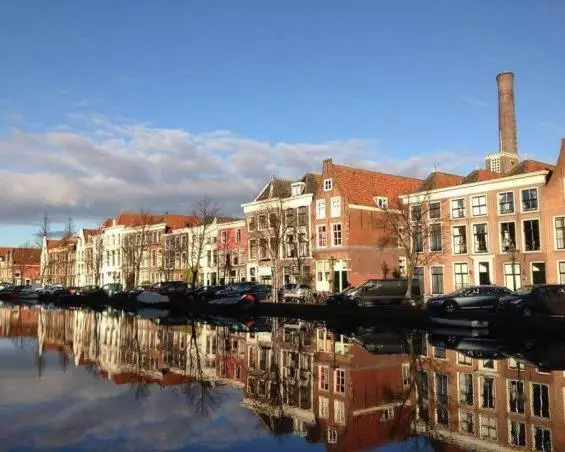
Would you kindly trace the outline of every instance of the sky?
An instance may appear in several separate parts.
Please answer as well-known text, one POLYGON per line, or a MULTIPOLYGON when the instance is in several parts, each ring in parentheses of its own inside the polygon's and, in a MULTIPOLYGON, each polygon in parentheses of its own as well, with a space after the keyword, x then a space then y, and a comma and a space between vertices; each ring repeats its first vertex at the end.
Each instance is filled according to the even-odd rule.
POLYGON ((190 214, 198 200, 212 198, 225 215, 241 214, 240 203, 250 201, 271 176, 298 179, 305 171, 320 171, 323 158, 332 157, 335 162, 388 172, 423 177, 434 168, 463 174, 484 165, 483 155, 498 150, 496 73, 509 70, 515 72, 519 151, 525 157, 554 162, 565 130, 563 99, 565 1, 534 2, 507 0, 468 3, 445 0, 379 2, 372 0, 201 1, 97 0, 22 0, 3 3, 0 23, 0 245, 17 245, 33 238, 44 211, 53 219, 53 230, 61 230, 61 222, 70 215, 77 227, 94 226, 123 210, 146 209, 190 214))

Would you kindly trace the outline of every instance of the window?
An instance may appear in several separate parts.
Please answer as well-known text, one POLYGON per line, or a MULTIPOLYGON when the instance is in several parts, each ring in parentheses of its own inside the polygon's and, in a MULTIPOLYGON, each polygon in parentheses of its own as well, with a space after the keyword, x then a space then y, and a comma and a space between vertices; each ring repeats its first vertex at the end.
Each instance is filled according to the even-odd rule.
POLYGON ((259 258, 262 259, 266 259, 267 257, 267 240, 265 239, 260 239, 259 244, 259 258))
POLYGON ((241 242, 241 229, 237 229, 236 232, 236 242, 241 242))
POLYGON ((408 389, 411 385, 411 374, 410 365, 411 364, 407 363, 406 364, 402 364, 402 375, 403 387, 408 389))
POLYGON ((336 369, 334 374, 335 378, 335 392, 338 393, 345 393, 345 371, 341 369, 336 369))
POLYGON ((221 242, 222 244, 226 244, 227 242, 227 231, 221 231, 221 242))
POLYGON ((516 242, 516 238, 515 223, 513 222, 506 222, 500 224, 501 248, 502 252, 507 252, 511 250, 513 246, 515 246, 516 242))
POLYGON ((335 197, 331 199, 331 217, 334 218, 339 217, 341 214, 341 204, 340 199, 339 197, 335 197))
POLYGON ((325 248, 326 246, 326 226, 324 225, 318 225, 317 230, 317 247, 320 248, 325 248))
POLYGON ((329 417, 329 403, 328 398, 320 396, 318 400, 319 416, 322 419, 328 419, 329 417))
POLYGON ((546 268, 545 263, 532 263, 532 284, 546 284, 546 268))
POLYGON ((457 360, 458 364, 461 365, 469 366, 472 365, 472 358, 462 353, 458 353, 457 360))
POLYGON ((429 205, 428 210, 429 218, 432 219, 439 219, 441 215, 441 203, 439 202, 430 202, 429 205))
POLYGON ((426 371, 422 371, 420 370, 416 372, 417 383, 417 387, 419 395, 423 398, 428 398, 429 394, 429 386, 428 375, 426 371))
POLYGON ((487 223, 477 224, 473 225, 474 247, 474 253, 484 253, 488 252, 488 234, 487 223))
POLYGON ((338 434, 336 430, 330 429, 327 432, 327 440, 329 444, 336 444, 338 440, 338 434))
POLYGON ((507 214, 514 213, 514 192, 505 192, 498 195, 499 207, 499 214, 507 214))
POLYGON ((255 217, 249 217, 248 220, 248 230, 251 231, 255 231, 256 229, 256 222, 255 217))
POLYGON ((505 286, 511 290, 516 290, 521 287, 520 264, 516 263, 512 264, 513 263, 504 263, 504 281, 505 286))
POLYGON ((441 224, 431 224, 430 227, 430 251, 434 252, 438 252, 442 250, 442 233, 441 224))
POLYGON ((466 231, 466 226, 455 226, 453 229, 453 253, 457 255, 460 254, 467 254, 466 231))
POLYGON ((421 205, 414 205, 412 206, 411 207, 411 217, 412 221, 417 221, 421 220, 421 205))
MULTIPOLYGON (((250 240, 249 243, 249 253, 250 259, 256 259, 257 257, 257 248, 256 244, 257 244, 256 240, 250 240)), ((210 253, 210 251, 207 252, 210 253)))
POLYGON ((468 277, 468 263, 455 263, 454 266, 454 280, 455 290, 457 290, 469 286, 468 277))
POLYGON ((475 216, 483 216, 487 214, 487 204, 486 195, 480 195, 482 196, 478 196, 472 197, 472 215, 475 216))
POLYGON ((329 391, 329 367, 325 366, 319 366, 320 375, 319 382, 319 389, 326 391, 329 391))
POLYGON ((332 179, 324 179, 323 183, 323 187, 324 191, 331 191, 333 187, 333 184, 332 179))
POLYGON ((464 218, 465 216, 465 200, 463 199, 456 199, 451 201, 451 208, 452 218, 455 219, 464 218))
POLYGON ((480 377, 481 403, 481 408, 487 408, 494 409, 495 405, 495 394, 494 381, 495 381, 493 377, 480 377))
POLYGON ((325 200, 318 200, 316 203, 316 215, 317 219, 324 219, 325 217, 325 200))
POLYGON ((479 420, 480 424, 480 435, 481 439, 493 440, 496 441, 497 439, 497 418, 488 416, 481 415, 479 420))
POLYGON ((510 445, 515 446, 526 447, 526 428, 525 423, 513 420, 510 421, 509 441, 510 445))
POLYGON ((446 359, 446 349, 442 347, 434 347, 434 358, 442 359, 446 359))
POLYGON ((435 386, 436 400, 438 404, 447 404, 448 398, 448 379, 447 375, 443 374, 435 373, 435 386))
POLYGON ((527 220, 523 222, 524 242, 524 247, 525 251, 540 251, 540 239, 539 224, 539 220, 527 220))
POLYGON ((277 228, 278 224, 278 218, 276 213, 270 213, 268 217, 269 217, 269 228, 277 228))
POLYGON ((559 280, 559 284, 565 284, 565 262, 561 261, 559 262, 558 263, 559 280))
POLYGON ((532 386, 532 411, 533 415, 538 417, 549 418, 549 388, 547 385, 534 383, 532 386))
POLYGON ((261 229, 266 229, 267 227, 267 219, 266 215, 259 215, 258 218, 258 227, 261 231, 261 229))
POLYGON ((342 244, 342 229, 341 224, 333 224, 332 227, 332 245, 335 246, 341 246, 342 244))
POLYGON ((379 196, 375 196, 373 199, 375 203, 377 206, 378 207, 382 209, 386 209, 388 206, 388 199, 387 197, 379 196))
POLYGON ((380 419, 383 423, 384 422, 390 421, 394 419, 394 410, 393 408, 389 408, 381 411, 380 412, 380 419))
POLYGON ((469 373, 460 373, 459 376, 459 402, 462 404, 472 406, 474 403, 474 394, 473 379, 473 375, 469 373))
POLYGON ((510 412, 515 413, 524 414, 525 404, 524 383, 525 382, 521 381, 512 380, 508 382, 509 408, 510 412))
POLYGON ((306 226, 307 224, 307 209, 305 206, 302 206, 298 207, 298 225, 299 227, 306 226))
POLYGON ((334 400, 334 418, 335 422, 341 424, 345 424, 345 409, 344 402, 341 400, 334 400))
POLYGON ((432 290, 432 294, 436 295, 437 294, 444 294, 443 283, 443 267, 431 267, 431 276, 432 282, 431 286, 432 290))
POLYGON ((556 217, 555 220, 555 244, 557 249, 565 249, 565 217, 556 217))
POLYGON ((521 194, 522 198, 522 211, 525 212, 530 211, 534 211, 538 209, 538 195, 537 188, 522 190, 521 194))
POLYGON ((462 433, 473 434, 475 433, 475 428, 474 413, 465 411, 460 411, 459 416, 459 428, 462 433))
POLYGON ((412 237, 412 245, 415 252, 419 253, 423 252, 424 246, 422 229, 418 227, 414 229, 412 237))
POLYGON ((302 194, 303 194, 305 187, 305 183, 303 182, 296 182, 291 185, 291 195, 294 196, 298 196, 302 194))
POLYGON ((539 426, 534 426, 534 450, 536 451, 551 452, 552 448, 551 430, 547 428, 539 426))

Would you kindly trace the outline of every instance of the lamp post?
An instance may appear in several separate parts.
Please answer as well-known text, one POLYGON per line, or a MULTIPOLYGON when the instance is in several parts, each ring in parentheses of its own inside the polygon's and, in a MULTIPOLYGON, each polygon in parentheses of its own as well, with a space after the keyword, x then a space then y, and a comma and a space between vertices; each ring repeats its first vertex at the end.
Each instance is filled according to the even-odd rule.
POLYGON ((519 252, 519 251, 516 247, 514 241, 511 241, 508 246, 508 247, 507 251, 511 258, 512 271, 513 287, 514 292, 516 289, 516 274, 515 269, 516 259, 519 252))

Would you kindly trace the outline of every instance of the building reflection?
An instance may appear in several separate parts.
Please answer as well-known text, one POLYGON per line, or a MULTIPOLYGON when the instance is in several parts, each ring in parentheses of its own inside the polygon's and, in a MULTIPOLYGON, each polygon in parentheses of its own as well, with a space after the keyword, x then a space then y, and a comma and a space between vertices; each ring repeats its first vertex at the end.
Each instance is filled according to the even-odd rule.
MULTIPOLYGON (((207 321, 176 325, 167 325, 119 311, 55 310, 50 309, 0 306, 0 337, 37 337, 39 356, 50 350, 59 354, 61 363, 85 367, 93 374, 121 385, 128 383, 143 393, 143 385, 177 386, 197 383, 209 386, 230 385, 242 391, 242 405, 256 413, 262 426, 273 436, 298 435, 308 442, 322 444, 329 450, 363 450, 421 435, 449 450, 559 450, 564 446, 565 398, 565 367, 550 369, 533 365, 521 355, 491 354, 495 359, 475 359, 457 350, 434 346, 418 335, 380 331, 376 334, 347 335, 310 323, 275 320, 268 327, 256 331, 219 322, 207 321), (411 346, 406 348, 406 337, 411 346)), ((541 342, 539 349, 546 361, 562 352, 557 341, 551 346, 541 342)))

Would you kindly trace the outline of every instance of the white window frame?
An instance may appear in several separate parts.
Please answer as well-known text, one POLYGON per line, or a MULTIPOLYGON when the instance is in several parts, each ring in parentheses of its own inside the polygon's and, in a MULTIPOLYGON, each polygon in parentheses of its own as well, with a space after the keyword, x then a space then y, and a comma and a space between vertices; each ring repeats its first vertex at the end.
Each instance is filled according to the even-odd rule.
POLYGON ((385 209, 388 208, 388 198, 383 196, 374 196, 373 199, 374 202, 377 207, 381 209, 385 209))
POLYGON ((534 275, 533 269, 534 265, 539 264, 544 264, 545 266, 545 273, 546 285, 547 283, 548 278, 547 277, 548 275, 547 270, 548 270, 548 266, 546 262, 544 261, 532 261, 529 263, 530 271, 530 280, 533 285, 533 273, 534 275))
POLYGON ((326 248, 327 246, 327 228, 325 224, 318 224, 316 230, 316 244, 317 248, 326 248), (323 246, 320 242, 320 232, 322 228, 324 229, 323 234, 324 241, 323 246))
POLYGON ((344 425, 346 422, 345 407, 344 400, 334 399, 334 419, 335 423, 344 425))
POLYGON ((540 191, 539 187, 525 187, 520 189, 520 199, 519 197, 520 205, 520 212, 523 213, 534 213, 539 211, 540 203, 540 191), (529 190, 533 190, 534 188, 537 192, 537 207, 536 209, 528 210, 524 210, 523 202, 522 197, 523 192, 529 190))
POLYGON ((441 222, 435 222, 428 225, 428 246, 429 252, 434 253, 442 253, 444 249, 444 246, 443 227, 441 222), (439 225, 439 233, 441 248, 438 250, 432 250, 432 243, 431 234, 432 226, 437 227, 435 226, 439 225))
POLYGON ((318 396, 318 414, 321 419, 329 419, 329 400, 327 397, 323 396, 318 396), (325 408, 325 410, 322 409, 325 408))
POLYGON ((504 190, 496 193, 497 211, 498 215, 501 216, 513 215, 517 213, 516 204, 516 194, 514 190, 504 190), (508 193, 512 193, 513 195, 513 210, 512 212, 502 213, 500 209, 500 197, 502 194, 506 194, 508 193))
POLYGON ((509 414, 516 415, 524 415, 526 411, 527 405, 526 395, 527 387, 526 389, 527 383, 524 379, 514 378, 508 378, 506 381, 506 387, 507 395, 506 393, 507 401, 507 405, 506 409, 509 414), (510 407, 511 399, 510 389, 513 382, 522 383, 522 387, 524 399, 523 404, 524 408, 524 412, 512 411, 510 407))
POLYGON ((451 230, 452 257, 453 256, 464 256, 468 254, 469 253, 469 249, 468 230, 467 224, 455 224, 457 225, 452 225, 451 230), (464 253, 455 253, 455 242, 454 238, 455 236, 454 234, 455 228, 460 228, 458 227, 462 227, 465 229, 465 233, 464 238, 465 236, 466 252, 464 253))
POLYGON ((331 246, 334 247, 339 247, 343 246, 343 228, 341 223, 332 223, 331 226, 331 246), (339 226, 340 232, 340 243, 336 244, 334 233, 334 227, 337 227, 335 226, 339 226))
POLYGON ((516 221, 512 220, 507 220, 509 221, 504 220, 506 221, 500 221, 498 224, 498 237, 499 247, 500 253, 505 255, 508 254, 508 251, 505 251, 503 247, 503 242, 501 232, 502 234, 502 224, 514 223, 515 236, 514 238, 515 240, 515 245, 517 248, 518 242, 517 244, 518 236, 518 231, 516 225, 516 221))
POLYGON ((323 191, 328 192, 332 190, 333 188, 333 182, 332 178, 327 178, 323 180, 323 191))
POLYGON ((538 253, 543 252, 543 244, 542 240, 543 234, 541 218, 537 217, 521 219, 521 228, 520 232, 522 239, 522 248, 521 252, 529 254, 532 253, 538 253), (526 251, 526 237, 524 231, 524 226, 526 221, 538 221, 539 243, 539 250, 526 251))
POLYGON ((455 220, 463 219, 467 217, 466 203, 466 199, 463 197, 459 197, 461 198, 454 198, 449 200, 450 214, 450 219, 455 220), (455 202, 456 201, 463 201, 463 215, 459 217, 453 217, 453 202, 455 202))
POLYGON ((332 197, 330 201, 330 217, 333 218, 337 218, 341 217, 341 199, 338 195, 338 197, 332 197), (337 207, 334 207, 334 203, 335 205, 337 202, 337 207))
MULTIPOLYGON (((494 441, 498 441, 498 420, 496 416, 483 414, 479 414, 479 423, 478 425, 479 429, 478 433, 480 438, 484 440, 494 441), (495 434, 496 432, 495 438, 488 436, 483 435, 482 432, 481 428, 483 424, 482 420, 484 420, 487 419, 491 421, 494 420, 494 428, 495 434)), ((489 431, 490 429, 490 422, 489 423, 489 431)))
POLYGON ((563 219, 565 223, 565 215, 557 215, 552 218, 552 224, 554 248, 555 251, 565 251, 565 238, 564 241, 564 247, 562 248, 558 248, 557 243, 557 232, 556 223, 557 219, 559 219, 563 218, 563 219))
POLYGON ((560 284, 565 284, 565 271, 563 272, 564 277, 562 280, 561 278, 560 263, 563 263, 565 269, 565 260, 559 260, 556 262, 557 268, 557 274, 556 272, 557 278, 557 283, 560 284))
POLYGON ((496 411, 498 406, 497 399, 497 388, 496 390, 497 377, 490 375, 479 375, 477 392, 479 395, 479 402, 478 407, 482 410, 491 410, 496 411), (493 407, 484 407, 484 401, 483 394, 484 396, 483 385, 486 378, 493 380, 492 391, 493 407))
POLYGON ((549 431, 550 436, 551 440, 552 451, 555 450, 554 443, 553 444, 554 438, 552 431, 551 426, 541 425, 537 424, 533 424, 532 426, 531 424, 532 436, 532 450, 534 450, 535 446, 535 432, 536 428, 543 430, 549 431))
POLYGON ((474 217, 483 217, 488 215, 488 197, 486 193, 482 194, 478 194, 471 196, 471 201, 470 205, 471 209, 471 216, 474 217), (483 213, 475 214, 474 210, 475 206, 473 206, 473 200, 476 199, 482 198, 483 197, 485 198, 485 202, 484 206, 485 210, 485 213, 483 213))
MULTIPOLYGON (((516 290, 520 288, 521 286, 521 267, 520 262, 516 261, 515 263, 514 261, 513 275, 516 275, 515 279, 516 281, 517 287, 512 287, 512 290, 516 290)), ((511 266, 513 265, 511 261, 508 261, 503 263, 503 274, 504 286, 510 289, 509 284, 506 284, 506 275, 507 277, 506 268, 507 266, 511 266)), ((512 277, 512 275, 508 276, 512 277)))
POLYGON ((445 270, 444 265, 438 265, 440 264, 436 265, 432 265, 428 268, 430 268, 429 274, 430 284, 430 293, 433 295, 441 295, 445 294, 445 270), (433 290, 433 274, 432 269, 434 268, 441 268, 442 270, 442 288, 443 292, 439 293, 435 293, 433 290))
POLYGON ((471 255, 472 254, 477 254, 482 255, 489 254, 490 246, 490 238, 489 223, 487 222, 479 222, 471 224, 472 244, 473 246, 471 255), (486 227, 486 251, 482 252, 475 251, 476 249, 475 244, 476 246, 475 239, 474 228, 479 225, 485 225, 486 227))
POLYGON ((434 221, 439 221, 441 218, 441 210, 442 208, 441 203, 442 205, 441 201, 431 201, 429 202, 428 203, 428 219, 434 221), (438 204, 439 206, 439 215, 440 216, 431 218, 431 207, 429 207, 433 204, 438 204))
POLYGON ((339 394, 345 394, 347 390, 346 381, 346 374, 344 369, 339 369, 339 368, 334 370, 334 393, 339 394), (338 391, 338 373, 344 374, 343 375, 343 387, 344 389, 342 393, 342 391, 338 391))
POLYGON ((527 424, 525 420, 523 419, 513 419, 513 418, 507 420, 508 442, 509 446, 516 447, 525 448, 528 446, 527 435, 527 424), (515 422, 519 424, 523 424, 524 425, 525 437, 525 443, 526 444, 522 445, 513 444, 511 434, 512 433, 511 426, 511 422, 515 422))
POLYGON ((454 261, 452 271, 453 269, 453 290, 457 290, 461 288, 468 287, 470 283, 469 282, 469 263, 467 262, 455 262, 454 261), (467 280, 466 285, 464 285, 460 287, 457 286, 457 276, 458 274, 462 274, 460 275, 466 274, 467 278, 466 277, 467 280), (456 266, 459 265, 464 265, 468 268, 466 273, 456 273, 456 266))
POLYGON ((531 417, 536 419, 540 419, 551 420, 552 417, 551 404, 550 400, 552 395, 551 388, 550 384, 538 382, 532 381, 534 382, 530 382, 529 395, 530 409, 531 417), (538 416, 534 414, 534 402, 533 391, 534 385, 544 386, 547 387, 548 399, 548 417, 538 416))
POLYGON ((466 409, 459 409, 458 418, 459 428, 459 432, 465 435, 476 435, 477 431, 476 415, 474 411, 466 409), (471 414, 472 418, 472 423, 474 430, 473 432, 468 432, 463 430, 462 427, 463 423, 462 420, 463 414, 471 414))
POLYGON ((318 388, 320 391, 324 391, 329 392, 329 391, 331 387, 330 370, 330 366, 319 365, 318 367, 319 375, 318 388), (324 369, 328 370, 327 371, 327 377, 328 375, 327 382, 328 386, 327 389, 321 386, 323 381, 322 378, 322 374, 324 369))
POLYGON ((326 217, 326 206, 325 199, 318 199, 320 200, 316 200, 316 218, 319 219, 325 219, 326 217))

